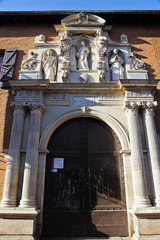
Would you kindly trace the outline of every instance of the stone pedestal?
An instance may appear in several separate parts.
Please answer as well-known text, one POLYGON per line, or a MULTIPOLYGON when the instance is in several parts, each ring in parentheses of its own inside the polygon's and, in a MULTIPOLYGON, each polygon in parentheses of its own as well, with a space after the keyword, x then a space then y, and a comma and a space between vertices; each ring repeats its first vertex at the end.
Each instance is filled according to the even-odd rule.
POLYGON ((20 202, 20 207, 25 207, 29 208, 36 207, 36 195, 37 179, 38 159, 39 154, 38 151, 39 141, 40 131, 40 127, 42 112, 44 108, 44 104, 34 104, 30 106, 31 110, 30 117, 30 121, 28 137, 27 148, 25 164, 24 176, 22 194, 22 198, 20 202))
POLYGON ((7 240, 33 240, 37 239, 36 234, 36 226, 37 216, 39 213, 40 212, 32 209, 28 209, 10 208, 1 208, 0 211, 0 239, 7 240))
POLYGON ((23 132, 24 116, 25 112, 23 104, 15 104, 17 103, 13 104, 14 108, 14 116, 10 141, 8 157, 8 158, 5 181, 4 187, 3 198, 1 202, 1 207, 16 207, 17 203, 17 196, 18 180, 19 176, 20 160, 20 155, 22 136, 23 132))
POLYGON ((144 169, 143 156, 141 140, 138 117, 138 108, 140 104, 138 103, 132 102, 130 103, 126 103, 125 107, 127 112, 128 122, 129 134, 130 138, 131 158, 132 173, 133 183, 134 197, 133 208, 150 206, 149 201, 147 194, 146 178, 144 169))

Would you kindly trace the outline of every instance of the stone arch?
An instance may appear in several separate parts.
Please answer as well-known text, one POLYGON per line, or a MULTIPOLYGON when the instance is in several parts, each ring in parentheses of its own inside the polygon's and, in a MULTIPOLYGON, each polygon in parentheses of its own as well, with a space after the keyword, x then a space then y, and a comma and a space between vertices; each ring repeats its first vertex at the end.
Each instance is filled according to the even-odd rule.
POLYGON ((89 117, 96 118, 104 122, 113 129, 119 139, 120 142, 122 147, 122 150, 129 150, 129 141, 126 133, 124 129, 120 123, 115 118, 108 114, 104 114, 103 112, 90 108, 83 106, 85 107, 78 108, 62 114, 52 121, 47 127, 44 131, 40 140, 40 143, 39 148, 42 149, 47 149, 48 142, 51 136, 56 129, 62 124, 66 121, 77 117, 89 117))

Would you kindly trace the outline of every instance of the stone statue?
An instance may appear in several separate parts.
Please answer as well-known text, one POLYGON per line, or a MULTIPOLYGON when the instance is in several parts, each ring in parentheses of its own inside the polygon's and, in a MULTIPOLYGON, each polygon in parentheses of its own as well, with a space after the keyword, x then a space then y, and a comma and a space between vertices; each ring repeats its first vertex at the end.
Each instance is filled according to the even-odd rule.
POLYGON ((106 36, 102 36, 102 32, 103 34, 102 30, 98 30, 97 33, 97 37, 95 39, 95 43, 98 50, 99 56, 100 57, 104 57, 106 55, 108 40, 106 36))
POLYGON ((43 63, 43 67, 44 75, 45 79, 49 79, 50 81, 54 81, 55 79, 56 74, 57 70, 57 61, 56 57, 53 56, 53 54, 52 50, 48 50, 46 55, 44 56, 43 63))
POLYGON ((88 62, 88 57, 90 52, 88 48, 85 46, 85 42, 83 41, 81 41, 81 46, 77 54, 76 55, 78 58, 78 69, 80 70, 84 69, 88 70, 89 69, 88 62))
POLYGON ((70 49, 72 45, 72 38, 70 36, 70 32, 66 30, 62 36, 60 37, 61 45, 60 47, 61 55, 67 58, 69 58, 69 55, 70 49))
POLYGON ((115 81, 121 79, 125 78, 124 77, 124 70, 123 66, 122 66, 124 62, 122 58, 118 55, 118 49, 114 49, 113 51, 113 55, 111 57, 109 62, 111 66, 112 76, 112 80, 115 81))

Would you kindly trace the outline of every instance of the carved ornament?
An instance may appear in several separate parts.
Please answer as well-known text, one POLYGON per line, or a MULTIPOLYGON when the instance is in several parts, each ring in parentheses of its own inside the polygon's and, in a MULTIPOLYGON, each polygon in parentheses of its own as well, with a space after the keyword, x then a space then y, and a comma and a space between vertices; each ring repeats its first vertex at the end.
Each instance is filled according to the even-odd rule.
POLYGON ((31 52, 32 57, 25 61, 22 65, 22 69, 29 70, 34 70, 36 68, 37 64, 37 60, 38 54, 33 52, 31 52))
POLYGON ((105 83, 106 79, 105 75, 105 71, 104 70, 100 70, 99 73, 99 82, 101 83, 105 83))
POLYGON ((95 39, 95 44, 98 50, 99 57, 102 58, 106 55, 107 51, 107 48, 108 40, 106 36, 102 36, 102 30, 98 30, 97 33, 97 35, 95 39))
POLYGON ((145 113, 149 114, 154 115, 154 110, 157 105, 158 105, 157 101, 152 101, 154 102, 141 102, 141 106, 142 108, 145 112, 145 113))
POLYGON ((61 45, 60 46, 60 55, 65 57, 65 59, 69 59, 71 46, 72 46, 72 37, 70 36, 70 32, 66 30, 62 36, 60 38, 61 45))
POLYGON ((125 102, 124 109, 128 112, 135 114, 139 113, 138 112, 139 107, 141 106, 141 102, 125 102))
POLYGON ((135 70, 144 70, 145 68, 145 63, 141 60, 137 58, 136 57, 136 52, 134 51, 132 52, 130 52, 128 53, 129 59, 132 65, 132 69, 135 70))
POLYGON ((77 18, 78 22, 79 23, 88 23, 88 14, 87 14, 84 12, 80 12, 78 16, 78 20, 77 18))

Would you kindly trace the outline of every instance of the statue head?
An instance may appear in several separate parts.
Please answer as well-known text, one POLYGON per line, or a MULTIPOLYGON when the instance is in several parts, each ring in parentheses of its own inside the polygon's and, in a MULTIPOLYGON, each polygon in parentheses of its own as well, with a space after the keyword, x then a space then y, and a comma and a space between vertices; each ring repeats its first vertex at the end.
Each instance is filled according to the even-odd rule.
POLYGON ((114 55, 118 55, 118 49, 113 49, 113 53, 114 55))
POLYGON ((85 46, 85 42, 83 41, 81 41, 81 45, 84 46, 85 46))
POLYGON ((52 55, 52 50, 50 49, 48 50, 47 51, 47 55, 50 56, 52 55))

